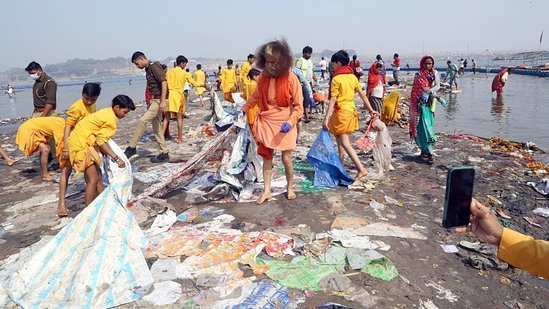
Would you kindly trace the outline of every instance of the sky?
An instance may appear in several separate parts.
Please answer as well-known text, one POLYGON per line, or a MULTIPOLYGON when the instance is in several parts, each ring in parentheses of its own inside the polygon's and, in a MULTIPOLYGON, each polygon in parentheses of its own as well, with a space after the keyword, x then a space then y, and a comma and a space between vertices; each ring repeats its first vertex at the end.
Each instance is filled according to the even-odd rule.
POLYGON ((294 53, 298 53, 306 45, 311 45, 316 53, 323 50, 354 49, 359 55, 373 57, 378 53, 389 59, 393 53, 417 55, 450 52, 519 51, 538 50, 541 31, 547 32, 540 48, 549 50, 549 0, 466 0, 460 1, 406 0, 378 1, 364 0, 331 1, 323 0, 287 0, 265 1, 258 0, 194 1, 96 0, 92 1, 70 0, 37 1, 33 0, 7 0, 2 3, 0 26, 3 37, 0 49, 0 71, 15 67, 25 67, 32 59, 44 65, 57 63, 76 58, 104 59, 117 56, 130 57, 134 51, 141 50, 151 59, 162 59, 183 54, 188 58, 199 57, 243 59, 265 42, 283 37, 287 39, 294 53))

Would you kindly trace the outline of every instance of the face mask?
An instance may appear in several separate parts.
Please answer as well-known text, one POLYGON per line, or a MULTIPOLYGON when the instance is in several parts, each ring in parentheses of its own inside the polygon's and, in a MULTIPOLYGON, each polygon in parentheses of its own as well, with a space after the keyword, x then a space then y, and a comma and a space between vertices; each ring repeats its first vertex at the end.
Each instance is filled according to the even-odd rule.
POLYGON ((35 74, 30 74, 30 76, 33 80, 37 80, 40 76, 38 74, 34 73, 35 74))

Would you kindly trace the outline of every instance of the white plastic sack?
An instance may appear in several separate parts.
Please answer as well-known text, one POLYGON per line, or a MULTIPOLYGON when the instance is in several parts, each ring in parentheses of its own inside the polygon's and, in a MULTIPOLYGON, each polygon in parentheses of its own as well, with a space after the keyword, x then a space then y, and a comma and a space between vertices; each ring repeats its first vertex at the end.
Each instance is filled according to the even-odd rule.
POLYGON ((153 279, 140 248, 145 246, 146 240, 132 213, 124 208, 130 197, 133 179, 130 163, 116 144, 110 140, 109 145, 117 155, 125 161, 127 167, 120 169, 112 160, 109 167, 110 185, 86 208, 35 255, 2 284, 11 300, 23 308, 108 308, 117 306, 142 298, 136 291, 151 284, 153 279))
POLYGON ((392 140, 389 134, 389 131, 384 123, 378 118, 376 118, 375 123, 375 128, 377 128, 378 132, 377 136, 375 138, 375 145, 372 150, 373 155, 374 159, 374 166, 377 174, 372 174, 370 178, 377 179, 383 178, 385 173, 389 171, 391 165, 392 147, 392 140))

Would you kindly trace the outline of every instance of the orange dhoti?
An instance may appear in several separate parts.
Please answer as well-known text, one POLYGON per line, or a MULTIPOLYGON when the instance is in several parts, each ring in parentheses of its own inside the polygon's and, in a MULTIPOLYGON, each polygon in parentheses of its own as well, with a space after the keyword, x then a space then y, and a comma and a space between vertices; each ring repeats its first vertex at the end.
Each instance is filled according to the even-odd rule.
POLYGON ((359 127, 358 114, 356 110, 352 111, 341 109, 335 110, 329 120, 328 126, 330 133, 336 136, 344 134, 350 134, 356 131, 359 127))
POLYGON ((289 107, 278 107, 259 112, 258 111, 252 131, 255 139, 258 145, 258 154, 267 160, 272 160, 273 156, 273 150, 285 151, 295 149, 297 136, 297 128, 294 124, 288 133, 281 133, 280 129, 283 123, 289 120, 291 111, 289 107))
POLYGON ((81 140, 76 138, 70 138, 73 136, 70 136, 68 141, 69 155, 71 165, 73 169, 79 172, 83 172, 89 167, 93 165, 99 167, 101 163, 101 157, 98 150, 94 147, 89 145, 95 145, 95 135, 90 135, 87 139, 85 144, 81 144, 81 140))

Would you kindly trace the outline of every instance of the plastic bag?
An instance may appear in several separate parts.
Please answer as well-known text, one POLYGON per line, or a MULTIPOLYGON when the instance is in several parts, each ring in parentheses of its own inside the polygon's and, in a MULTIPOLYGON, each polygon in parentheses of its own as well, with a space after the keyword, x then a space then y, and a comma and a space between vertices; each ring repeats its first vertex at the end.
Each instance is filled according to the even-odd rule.
POLYGON ((368 152, 373 149, 375 144, 375 140, 377 136, 377 131, 372 128, 372 126, 375 122, 375 120, 379 118, 375 114, 370 121, 367 128, 366 132, 360 137, 355 141, 357 148, 363 150, 364 152, 368 152))
POLYGON ((332 142, 329 132, 323 128, 307 154, 307 158, 310 164, 313 165, 315 171, 314 180, 314 185, 318 187, 335 187, 339 185, 349 185, 354 181, 346 172, 339 158, 338 153, 332 142))
POLYGON ((372 149, 374 160, 374 166, 378 173, 374 175, 370 175, 370 178, 376 178, 378 179, 383 177, 385 172, 389 171, 391 167, 392 147, 392 140, 389 134, 389 131, 384 123, 378 118, 374 118, 372 128, 372 130, 378 130, 374 141, 374 146, 372 149))

